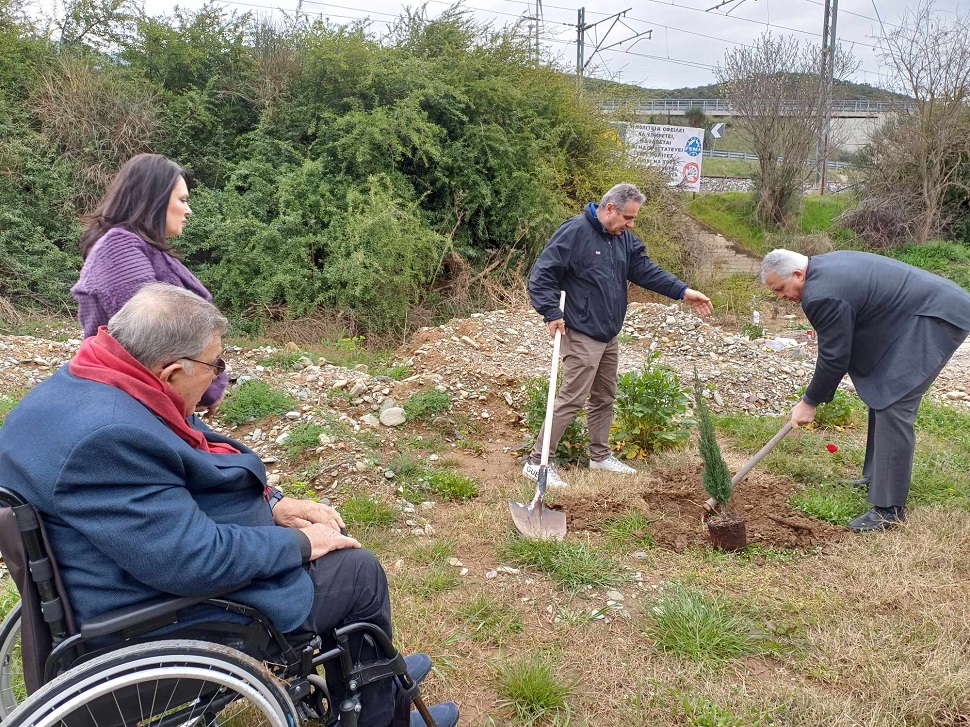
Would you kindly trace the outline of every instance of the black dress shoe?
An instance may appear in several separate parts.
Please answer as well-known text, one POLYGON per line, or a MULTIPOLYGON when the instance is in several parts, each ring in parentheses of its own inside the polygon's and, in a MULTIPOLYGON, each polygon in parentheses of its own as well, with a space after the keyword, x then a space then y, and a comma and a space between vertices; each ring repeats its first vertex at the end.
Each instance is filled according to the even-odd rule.
POLYGON ((869 511, 849 522, 847 527, 858 532, 869 532, 889 529, 900 523, 905 522, 905 512, 903 506, 893 506, 889 507, 874 507, 869 511))
POLYGON ((867 488, 870 483, 870 479, 867 475, 860 478, 852 478, 839 480, 840 485, 850 486, 862 488, 867 488))

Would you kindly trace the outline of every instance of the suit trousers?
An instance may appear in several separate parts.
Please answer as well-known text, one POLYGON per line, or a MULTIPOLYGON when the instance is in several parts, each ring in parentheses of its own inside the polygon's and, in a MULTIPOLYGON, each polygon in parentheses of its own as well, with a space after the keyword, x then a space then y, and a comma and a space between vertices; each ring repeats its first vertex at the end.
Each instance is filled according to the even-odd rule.
MULTIPOLYGON (((562 385, 555 400, 550 439, 550 458, 554 455, 563 434, 583 406, 587 405, 587 421, 589 437, 589 454, 591 460, 600 461, 611 455, 609 440, 613 416, 613 408, 617 390, 617 378, 619 358, 617 337, 605 344, 572 329, 567 328, 562 344, 562 385)), ((535 463, 540 463, 544 428, 534 444, 530 459, 535 463)))
MULTIPOLYGON (((867 442, 863 473, 870 481, 868 499, 870 504, 880 507, 905 506, 911 485, 915 443, 914 423, 922 398, 950 359, 948 355, 943 364, 914 389, 884 409, 877 410, 870 408, 868 414, 867 442)), ((968 333, 954 329, 958 346, 968 333)))
MULTIPOLYGON (((296 645, 303 645, 315 635, 322 636, 324 651, 336 647, 333 630, 337 627, 356 622, 369 622, 381 628, 391 637, 391 619, 390 600, 386 575, 377 558, 368 550, 362 548, 333 551, 311 562, 306 566, 314 584, 314 597, 310 612, 305 621, 297 630, 286 634, 287 640, 296 645)), ((395 679, 385 679, 363 687, 360 691, 361 711, 359 717, 359 727, 387 727, 392 721, 396 688, 395 679)), ((336 709, 345 696, 342 674, 337 662, 325 665, 327 684, 336 709)), ((363 638, 351 638, 349 642, 354 662, 370 660, 377 656, 373 648, 363 638)))

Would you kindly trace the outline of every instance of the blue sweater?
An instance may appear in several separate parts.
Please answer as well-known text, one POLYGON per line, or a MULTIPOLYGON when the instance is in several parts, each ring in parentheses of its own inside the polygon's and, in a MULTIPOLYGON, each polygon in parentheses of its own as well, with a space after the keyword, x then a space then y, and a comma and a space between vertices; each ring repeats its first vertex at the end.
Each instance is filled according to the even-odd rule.
POLYGON ((143 404, 117 388, 71 375, 66 365, 24 397, 0 429, 0 471, 3 484, 27 499, 41 512, 78 622, 117 608, 135 605, 163 594, 186 596, 210 594, 250 580, 252 584, 232 594, 234 599, 260 609, 285 633, 300 626, 310 611, 314 588, 302 564, 300 531, 275 525, 263 494, 265 470, 258 456, 242 445, 214 434, 193 416, 193 425, 213 441, 229 441, 241 454, 213 454, 194 449, 175 434, 143 404))

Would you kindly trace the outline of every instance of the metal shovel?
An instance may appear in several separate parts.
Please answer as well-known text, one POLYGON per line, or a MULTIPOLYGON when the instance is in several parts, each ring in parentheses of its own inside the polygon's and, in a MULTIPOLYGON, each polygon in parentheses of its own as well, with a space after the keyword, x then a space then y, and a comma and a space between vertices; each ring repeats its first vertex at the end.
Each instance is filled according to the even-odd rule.
MULTIPOLYGON (((732 479, 732 486, 735 486, 744 479, 760 460, 764 458, 792 429, 792 424, 790 420, 784 424, 776 435, 760 450, 740 468, 736 475, 732 479)), ((704 508, 710 512, 715 512, 717 504, 717 499, 711 498, 704 503, 704 508)))
MULTIPOLYGON (((548 390, 541 459, 536 490, 533 500, 527 505, 509 499, 509 504, 513 521, 517 529, 528 538, 561 540, 566 536, 567 528, 565 513, 547 509, 543 504, 547 483, 551 428, 558 370, 561 333, 557 330, 554 340, 551 372, 548 390)), ((564 311, 566 292, 561 290, 560 309, 564 311)))

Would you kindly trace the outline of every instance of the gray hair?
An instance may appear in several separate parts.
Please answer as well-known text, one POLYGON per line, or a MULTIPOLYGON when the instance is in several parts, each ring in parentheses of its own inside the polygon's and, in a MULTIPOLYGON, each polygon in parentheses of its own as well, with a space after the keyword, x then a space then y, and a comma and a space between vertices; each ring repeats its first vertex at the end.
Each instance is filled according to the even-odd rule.
POLYGON ((773 273, 780 279, 784 280, 790 278, 795 270, 807 270, 808 258, 804 255, 787 249, 779 248, 768 253, 764 258, 760 267, 760 281, 765 284, 767 274, 773 273))
POLYGON ((619 183, 610 189, 603 197, 599 205, 604 207, 611 202, 618 210, 625 210, 628 203, 633 202, 642 205, 646 200, 646 196, 634 185, 630 183, 619 183))
POLYGON ((164 283, 152 283, 142 287, 108 322, 108 333, 116 340, 137 360, 149 369, 183 358, 194 358, 202 354, 211 343, 214 335, 222 335, 228 327, 228 321, 214 305, 184 288, 164 283))

